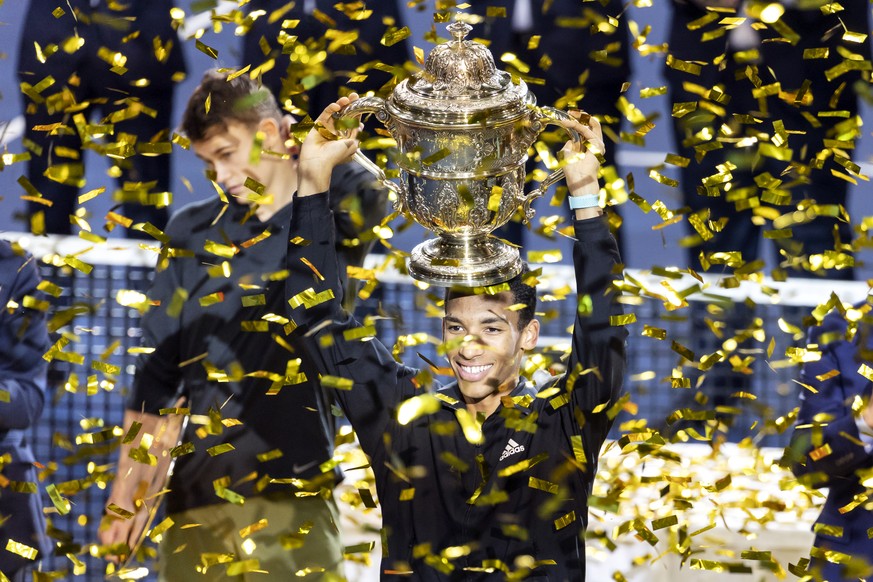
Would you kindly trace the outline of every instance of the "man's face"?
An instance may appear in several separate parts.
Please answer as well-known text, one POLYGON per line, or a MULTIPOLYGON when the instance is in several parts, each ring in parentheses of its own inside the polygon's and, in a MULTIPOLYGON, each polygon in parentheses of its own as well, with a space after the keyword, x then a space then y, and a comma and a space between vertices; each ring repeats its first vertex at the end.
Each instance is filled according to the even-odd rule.
POLYGON ((460 389, 468 404, 474 404, 490 397, 499 396, 515 387, 518 381, 523 352, 534 348, 538 339, 539 323, 534 319, 522 329, 518 329, 518 312, 506 309, 513 304, 513 296, 508 290, 495 295, 465 295, 451 296, 446 305, 446 314, 443 321, 443 340, 450 344, 448 356, 460 389))
POLYGON ((273 149, 275 138, 278 134, 278 126, 274 120, 263 120, 257 128, 252 128, 241 122, 229 121, 225 128, 214 126, 205 139, 193 142, 192 146, 195 154, 215 173, 215 181, 220 184, 227 194, 236 198, 239 203, 253 204, 254 192, 245 186, 246 179, 251 178, 266 187, 265 193, 272 193, 276 187, 283 187, 274 183, 279 164, 286 163, 280 157, 263 152, 253 160, 251 156, 254 147, 257 131, 263 131, 265 136, 263 150, 273 149))

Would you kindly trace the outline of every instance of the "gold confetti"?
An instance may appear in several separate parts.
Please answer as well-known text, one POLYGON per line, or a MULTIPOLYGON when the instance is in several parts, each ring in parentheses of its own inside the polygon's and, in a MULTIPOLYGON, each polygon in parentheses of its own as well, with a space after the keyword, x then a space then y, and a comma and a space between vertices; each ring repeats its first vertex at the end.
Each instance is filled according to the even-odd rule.
MULTIPOLYGON (((218 59, 218 51, 213 48, 208 46, 198 39, 195 39, 195 46, 197 49, 213 59, 218 59)), ((208 102, 211 95, 206 97, 208 102)), ((206 112, 207 114, 209 110, 207 106, 206 112)))
POLYGON ((406 425, 423 416, 436 413, 441 407, 441 402, 431 394, 421 394, 410 398, 402 402, 397 410, 397 420, 399 424, 406 425))
POLYGON ((527 259, 529 263, 560 263, 563 257, 561 252, 558 248, 553 250, 535 251, 527 251, 527 259))
POLYGON ((324 277, 312 263, 305 257, 301 257, 300 260, 310 268, 319 280, 324 281, 325 279, 324 277))
POLYGON ((548 453, 540 453, 534 457, 527 459, 525 459, 512 465, 506 467, 497 472, 500 478, 506 477, 528 470, 548 458, 548 453))
POLYGON ((23 543, 15 541, 10 538, 7 542, 5 550, 32 561, 35 560, 38 554, 38 550, 23 543))
POLYGON ((399 29, 394 27, 390 28, 385 33, 379 43, 386 46, 391 46, 408 38, 411 36, 411 30, 405 26, 399 29))
POLYGON ((69 500, 63 497, 57 489, 56 485, 53 483, 46 486, 46 491, 55 508, 60 515, 67 515, 71 509, 71 504, 69 500))
POLYGON ((223 292, 218 292, 199 298, 198 301, 201 307, 206 307, 220 303, 224 301, 224 296, 223 292))
POLYGON ((235 450, 234 446, 230 443, 223 443, 208 448, 207 453, 211 456, 216 456, 235 450))
POLYGON ((254 523, 239 530, 239 536, 242 538, 247 538, 252 534, 262 530, 266 528, 269 524, 268 519, 264 518, 254 523))
POLYGON ((320 376, 321 385, 328 388, 332 388, 342 390, 352 390, 354 383, 351 379, 327 375, 320 376))
POLYGON ((575 511, 571 511, 571 512, 559 518, 554 521, 554 526, 556 530, 560 530, 572 524, 576 521, 576 516, 575 511))
POLYGON ((455 411, 458 421, 462 428, 466 440, 472 444, 480 444, 485 440, 481 429, 481 425, 467 410, 462 408, 455 411))
POLYGON ((167 531, 175 524, 171 517, 167 517, 153 528, 148 535, 150 539, 154 542, 158 543, 160 540, 162 535, 167 531))

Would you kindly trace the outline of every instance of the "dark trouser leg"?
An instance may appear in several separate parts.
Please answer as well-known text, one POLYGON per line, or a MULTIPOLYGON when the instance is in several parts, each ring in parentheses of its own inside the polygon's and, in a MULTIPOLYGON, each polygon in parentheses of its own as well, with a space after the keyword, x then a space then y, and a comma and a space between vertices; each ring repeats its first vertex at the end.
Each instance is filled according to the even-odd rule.
MULTIPOLYGON (((122 214, 132 220, 134 224, 149 223, 163 231, 168 219, 167 200, 162 194, 170 191, 171 154, 142 153, 140 144, 168 142, 172 111, 172 97, 173 85, 168 85, 166 93, 158 95, 152 93, 135 96, 145 108, 155 113, 154 117, 144 112, 115 124, 115 139, 119 140, 119 134, 128 134, 136 138, 136 153, 129 157, 114 161, 120 172, 118 180, 120 187, 113 199, 123 203, 122 214)), ((128 229, 127 236, 134 238, 153 239, 150 235, 138 230, 128 229)), ((113 106, 109 106, 107 113, 111 113, 113 106)))
MULTIPOLYGON (((81 56, 77 54, 65 59, 58 55, 41 63, 35 58, 33 41, 44 42, 42 38, 34 38, 34 26, 25 26, 19 52, 18 69, 19 81, 34 86, 51 76, 56 81, 34 96, 22 94, 25 125, 24 141, 31 155, 25 176, 46 203, 27 202, 28 216, 36 219, 32 223, 36 228, 44 219, 45 233, 68 234, 72 232, 70 217, 77 206, 77 195, 85 180, 81 148, 82 143, 69 109, 88 98, 83 89, 67 85, 68 80, 80 65, 81 56)), ((49 22, 48 27, 55 37, 63 36, 63 28, 59 22, 49 22)), ((80 112, 86 120, 92 108, 87 108, 80 112)), ((25 190, 26 195, 37 195, 25 190)))
MULTIPOLYGON (((834 76, 832 69, 843 61, 842 51, 851 51, 870 59, 870 43, 849 43, 839 34, 831 34, 832 28, 842 26, 835 17, 824 17, 816 10, 789 9, 781 20, 801 35, 796 46, 777 42, 765 42, 760 46, 764 62, 780 84, 784 96, 769 96, 767 103, 770 122, 781 121, 786 130, 794 132, 787 136, 792 155, 790 163, 770 160, 767 168, 790 187, 792 205, 783 210, 786 214, 814 201, 819 205, 846 205, 848 182, 831 172, 849 173, 834 159, 845 152, 851 155, 851 147, 831 149, 833 143, 843 142, 849 144, 860 136, 860 129, 856 127, 854 118, 858 113, 858 101, 853 85, 860 79, 856 71, 834 76), (829 57, 821 59, 804 58, 804 49, 828 48, 829 57), (847 117, 820 116, 822 112, 844 112, 847 117)), ((781 260, 794 277, 822 277, 841 280, 853 279, 854 273, 845 256, 839 257, 836 251, 851 254, 838 245, 848 245, 852 238, 851 226, 845 221, 829 216, 825 211, 812 219, 780 226, 791 229, 791 239, 777 239, 781 260)), ((866 30, 869 26, 869 9, 852 5, 841 17, 846 23, 851 22, 850 29, 866 30)))
MULTIPOLYGON (((715 136, 722 125, 731 122, 732 112, 752 109, 753 105, 739 97, 749 89, 735 82, 731 71, 727 71, 720 80, 733 99, 730 109, 722 115, 702 108, 674 121, 674 133, 677 152, 690 161, 680 172, 680 185, 684 202, 699 228, 687 227, 693 244, 687 248, 688 265, 699 272, 730 273, 736 268, 759 258, 760 227, 754 222, 752 211, 742 209, 753 181, 750 155, 727 144, 718 149, 707 150, 707 143, 718 143, 701 136, 701 131, 709 127, 715 136), (727 185, 718 178, 727 176, 723 169, 728 162, 733 165, 727 185), (731 253, 731 260, 743 259, 735 263, 712 253, 731 253)), ((744 331, 752 325, 754 312, 744 304, 710 304, 694 301, 686 311, 690 320, 687 346, 694 352, 695 363, 684 362, 683 371, 692 388, 675 401, 677 410, 697 410, 694 422, 680 421, 664 427, 669 434, 688 426, 702 433, 710 426, 718 431, 727 430, 732 439, 742 438, 746 426, 733 427, 741 402, 735 394, 751 391, 751 376, 739 365, 736 371, 730 361, 731 356, 743 357, 738 351, 748 346, 750 340, 744 331), (710 365, 712 357, 721 360, 710 365)), ((699 101, 700 97, 686 91, 680 86, 673 86, 671 100, 675 103, 699 101)))
POLYGON ((75 212, 79 190, 85 181, 81 147, 81 142, 75 131, 70 116, 61 114, 49 114, 43 110, 25 114, 25 138, 33 144, 27 171, 27 178, 36 191, 43 196, 40 202, 29 201, 27 207, 29 216, 32 220, 31 224, 36 228, 42 215, 44 222, 45 232, 53 234, 72 234, 70 215, 75 212), (60 123, 65 126, 53 131, 34 130, 34 127, 55 124, 60 123))

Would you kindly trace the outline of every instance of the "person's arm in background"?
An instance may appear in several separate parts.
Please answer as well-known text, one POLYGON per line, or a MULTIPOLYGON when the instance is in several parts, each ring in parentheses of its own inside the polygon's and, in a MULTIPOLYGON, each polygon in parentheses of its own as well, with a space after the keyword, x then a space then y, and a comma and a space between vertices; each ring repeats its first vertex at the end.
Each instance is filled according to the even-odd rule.
POLYGON ((330 205, 333 212, 340 271, 345 296, 344 307, 352 312, 360 282, 347 276, 347 267, 362 267, 367 255, 373 248, 377 239, 375 230, 386 216, 388 209, 388 190, 380 185, 371 174, 355 162, 351 161, 337 166, 333 171, 330 188, 330 205))
POLYGON ((784 460, 791 468, 792 472, 809 486, 818 487, 830 486, 838 479, 857 479, 856 470, 873 465, 873 457, 859 430, 859 423, 863 427, 865 417, 871 416, 869 401, 856 413, 851 409, 857 397, 870 398, 869 382, 857 372, 861 364, 855 342, 846 340, 847 323, 840 313, 834 312, 824 318, 822 325, 810 329, 808 344, 820 344, 821 358, 804 364, 799 379, 802 387, 800 410, 784 460))
MULTIPOLYGON (((181 318, 176 310, 184 287, 180 272, 186 262, 196 260, 192 258, 171 258, 166 266, 159 266, 147 296, 152 304, 140 321, 143 335, 142 345, 152 351, 138 355, 132 389, 127 401, 122 428, 122 442, 127 434, 136 434, 130 442, 120 444, 115 478, 112 483, 107 506, 116 506, 135 515, 127 520, 111 509, 107 511, 98 533, 102 545, 116 548, 116 555, 125 553, 122 542, 132 549, 148 517, 142 500, 150 484, 165 477, 166 464, 151 465, 132 458, 131 452, 141 446, 144 434, 156 437, 148 451, 154 455, 163 455, 178 442, 179 435, 168 434, 168 417, 158 415, 159 409, 177 406, 179 397, 178 388, 181 380, 179 359, 182 328, 181 318), (139 428, 132 432, 136 422, 139 428)), ((167 233, 173 232, 173 220, 167 227, 167 233)))
POLYGON ((28 255, 18 256, 7 242, 2 241, 0 251, 0 331, 0 393, 3 397, 0 403, 0 431, 28 428, 38 421, 44 406, 46 386, 47 361, 43 358, 50 346, 46 323, 47 317, 47 303, 37 288, 40 281, 33 258, 28 255))
POLYGON ((345 279, 345 267, 337 253, 335 222, 330 195, 335 167, 348 161, 358 147, 356 139, 331 138, 334 132, 333 115, 358 97, 354 93, 333 102, 321 113, 301 146, 297 163, 298 186, 293 202, 290 230, 290 240, 287 252, 287 276, 285 286, 286 295, 291 306, 290 317, 299 328, 296 333, 305 333, 310 327, 342 316, 343 283, 345 279), (306 298, 319 294, 324 300, 316 301, 306 298))
POLYGON ((575 408, 587 416, 581 429, 586 453, 591 463, 595 463, 602 443, 609 429, 610 423, 606 415, 589 415, 595 408, 607 403, 615 403, 621 394, 626 363, 625 342, 628 334, 624 326, 615 324, 613 320, 623 314, 623 307, 617 300, 620 294, 612 284, 621 276, 617 269, 621 263, 618 248, 599 203, 598 162, 596 156, 605 150, 599 122, 591 116, 587 125, 579 122, 564 125, 577 131, 585 142, 585 153, 577 142, 568 142, 562 151, 567 162, 564 169, 570 195, 568 203, 579 207, 574 210, 575 241, 573 252, 577 291, 580 301, 574 326, 572 349, 565 378, 566 386, 575 408), (574 162, 572 156, 581 157, 574 162))
MULTIPOLYGON (((334 276, 338 263, 336 247, 324 238, 333 223, 325 194, 329 187, 332 168, 353 154, 357 146, 354 139, 331 140, 323 133, 313 128, 301 148, 298 170, 299 180, 298 195, 292 215, 292 236, 305 232, 302 237, 312 239, 302 248, 289 246, 288 259, 289 280, 288 294, 293 306, 301 288, 316 283, 313 292, 328 284, 336 295, 335 300, 322 302, 310 308, 298 307, 292 311, 292 317, 307 334, 304 344, 308 357, 316 366, 320 374, 353 382, 353 386, 334 390, 334 395, 357 433, 364 451, 371 456, 378 453, 382 437, 396 405, 407 390, 414 390, 411 380, 416 372, 397 363, 387 348, 376 339, 360 333, 360 325, 342 309, 338 277, 334 276), (317 267, 325 281, 314 280, 311 272, 298 274, 301 254, 317 267)), ((323 112, 316 123, 333 130, 331 115, 351 100, 344 97, 323 112)))
MULTIPOLYGON (((339 273, 345 298, 344 305, 349 311, 353 310, 358 285, 355 280, 347 276, 347 267, 362 267, 367 255, 373 248, 377 239, 375 228, 379 226, 387 215, 388 190, 379 184, 369 172, 353 161, 348 160, 333 167, 329 183, 328 202, 333 218, 334 229, 333 233, 337 250, 339 273)), ((294 122, 293 117, 286 115, 283 119, 283 131, 289 135, 294 122)), ((292 224, 292 232, 295 227, 307 227, 296 220, 292 224)))

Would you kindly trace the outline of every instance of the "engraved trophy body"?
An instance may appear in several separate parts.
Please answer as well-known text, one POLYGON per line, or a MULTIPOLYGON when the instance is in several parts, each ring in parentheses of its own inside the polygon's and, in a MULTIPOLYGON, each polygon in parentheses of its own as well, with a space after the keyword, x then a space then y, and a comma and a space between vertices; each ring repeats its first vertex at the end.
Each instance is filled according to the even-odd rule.
MULTIPOLYGON (((562 168, 552 173, 530 194, 523 193, 529 148, 546 125, 570 118, 566 113, 549 107, 539 108, 524 81, 513 82, 509 74, 496 68, 491 52, 484 45, 464 39, 472 27, 459 21, 447 26, 454 39, 431 50, 423 71, 397 85, 389 98, 363 97, 336 114, 343 119, 372 114, 383 123, 397 143, 400 182, 389 181, 379 167, 359 151, 354 158, 397 195, 396 208, 412 216, 415 221, 439 236, 417 245, 406 262, 411 277, 437 286, 487 286, 506 281, 519 273, 523 265, 517 249, 490 234, 509 221, 521 204, 527 220, 534 216, 530 204, 563 176, 562 168)), ((570 131, 572 139, 581 139, 575 132, 570 131)))

